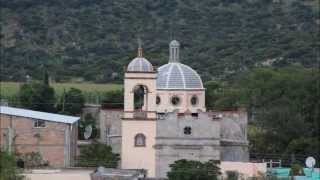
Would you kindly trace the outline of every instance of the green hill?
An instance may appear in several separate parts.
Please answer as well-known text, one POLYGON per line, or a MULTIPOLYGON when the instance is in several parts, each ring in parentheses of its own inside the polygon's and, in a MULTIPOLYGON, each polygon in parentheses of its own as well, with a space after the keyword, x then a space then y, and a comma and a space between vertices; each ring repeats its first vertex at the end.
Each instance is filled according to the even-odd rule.
POLYGON ((137 41, 138 35, 142 38, 146 56, 153 64, 158 66, 168 61, 168 44, 171 38, 178 39, 182 45, 182 58, 184 62, 197 70, 205 80, 216 78, 224 78, 257 65, 262 64, 280 67, 292 64, 300 64, 306 67, 312 67, 316 65, 316 49, 319 45, 318 27, 320 23, 318 1, 314 0, 203 0, 199 1, 191 0, 112 0, 48 0, 44 1, 32 0, 1 0, 1 70, 0 75, 2 81, 22 81, 28 73, 35 79, 42 78, 44 69, 48 69, 52 77, 57 81, 68 81, 74 78, 81 78, 85 81, 106 82, 121 80, 124 66, 136 55, 137 41))

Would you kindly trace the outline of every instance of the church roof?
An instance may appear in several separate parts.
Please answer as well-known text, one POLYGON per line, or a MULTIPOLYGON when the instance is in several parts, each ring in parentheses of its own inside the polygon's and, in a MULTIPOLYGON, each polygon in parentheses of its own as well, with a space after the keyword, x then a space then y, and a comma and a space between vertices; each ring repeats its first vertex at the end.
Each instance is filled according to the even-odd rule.
POLYGON ((157 85, 157 89, 203 89, 203 86, 202 81, 200 77, 197 72, 188 66, 181 63, 169 63, 159 67, 156 85, 157 85))
POLYGON ((180 62, 180 57, 179 53, 180 49, 180 44, 178 41, 174 40, 170 42, 169 47, 169 53, 170 51, 169 59, 169 63, 164 65, 159 68, 158 69, 158 73, 156 85, 157 85, 157 89, 176 89, 180 90, 189 89, 203 89, 203 86, 202 81, 200 77, 197 72, 190 67, 181 63, 180 62))
POLYGON ((146 59, 143 57, 137 57, 133 59, 129 64, 127 68, 127 71, 136 72, 151 72, 153 71, 153 67, 151 63, 146 59))

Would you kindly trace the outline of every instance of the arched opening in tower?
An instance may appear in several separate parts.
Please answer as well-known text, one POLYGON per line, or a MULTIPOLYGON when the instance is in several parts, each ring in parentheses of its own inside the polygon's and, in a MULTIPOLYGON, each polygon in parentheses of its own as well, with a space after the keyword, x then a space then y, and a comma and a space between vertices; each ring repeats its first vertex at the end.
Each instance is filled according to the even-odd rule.
POLYGON ((147 111, 148 94, 148 88, 146 86, 142 85, 138 85, 134 87, 134 107, 135 111, 147 111))

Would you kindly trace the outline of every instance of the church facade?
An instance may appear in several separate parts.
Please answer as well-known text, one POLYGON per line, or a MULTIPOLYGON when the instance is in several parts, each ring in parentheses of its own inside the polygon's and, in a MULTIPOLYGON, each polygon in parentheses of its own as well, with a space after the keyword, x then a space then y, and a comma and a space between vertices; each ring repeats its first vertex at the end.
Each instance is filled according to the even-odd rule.
POLYGON ((180 62, 180 45, 178 41, 172 40, 169 46, 169 62, 156 69, 143 55, 142 48, 138 48, 138 56, 131 61, 127 67, 124 79, 124 106, 121 123, 121 169, 146 169, 148 177, 166 177, 166 173, 170 170, 169 165, 180 159, 185 159, 203 161, 213 160, 230 161, 248 161, 247 122, 247 114, 245 110, 229 111, 207 111, 205 105, 205 90, 201 78, 195 70, 180 62))

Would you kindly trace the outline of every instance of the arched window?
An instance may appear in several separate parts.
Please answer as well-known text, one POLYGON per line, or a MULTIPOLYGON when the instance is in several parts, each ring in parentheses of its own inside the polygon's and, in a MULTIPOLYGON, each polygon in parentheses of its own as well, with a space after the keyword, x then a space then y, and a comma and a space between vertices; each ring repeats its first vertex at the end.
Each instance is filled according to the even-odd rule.
POLYGON ((139 135, 138 133, 135 137, 135 147, 145 147, 146 145, 146 138, 144 134, 139 133, 139 135))
POLYGON ((196 95, 192 96, 190 102, 192 103, 190 104, 194 106, 198 104, 198 99, 196 95))
POLYGON ((156 104, 159 105, 161 101, 161 99, 158 95, 156 98, 156 104))

